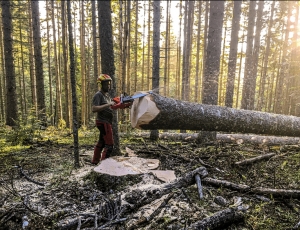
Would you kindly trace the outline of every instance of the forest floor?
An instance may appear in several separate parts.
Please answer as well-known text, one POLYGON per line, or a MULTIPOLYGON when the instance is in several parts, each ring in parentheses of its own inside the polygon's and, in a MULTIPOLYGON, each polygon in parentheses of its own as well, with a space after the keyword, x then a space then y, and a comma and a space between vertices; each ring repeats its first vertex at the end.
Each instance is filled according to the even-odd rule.
MULTIPOLYGON (((0 229, 21 229, 28 218, 28 226, 22 229, 187 229, 193 223, 213 215, 219 211, 242 204, 247 210, 243 212, 243 218, 226 226, 222 226, 216 229, 293 229, 300 221, 300 204, 299 193, 295 198, 265 194, 257 194, 251 191, 243 192, 221 186, 213 186, 209 184, 203 183, 203 199, 199 198, 198 190, 196 184, 185 187, 172 189, 172 196, 167 199, 161 196, 166 202, 148 219, 138 222, 149 207, 139 207, 139 211, 132 209, 124 213, 120 212, 120 197, 146 185, 160 185, 165 183, 150 173, 117 177, 97 173, 93 171, 94 165, 89 164, 93 151, 93 145, 80 145, 80 169, 74 169, 73 148, 72 144, 66 144, 48 140, 30 145, 30 147, 22 150, 0 154, 0 229), (137 222, 132 225, 133 220, 137 222)), ((131 149, 139 157, 160 160, 159 170, 174 170, 177 178, 181 177, 199 167, 207 167, 208 177, 243 185, 247 185, 252 188, 259 187, 279 189, 300 190, 300 146, 271 146, 267 148, 249 144, 223 143, 212 143, 204 145, 199 145, 190 141, 181 141, 161 140, 153 142, 146 138, 140 138, 128 135, 121 137, 121 150, 126 155, 126 147, 131 149), (236 162, 274 151, 276 155, 266 160, 243 166, 236 166, 236 162)))

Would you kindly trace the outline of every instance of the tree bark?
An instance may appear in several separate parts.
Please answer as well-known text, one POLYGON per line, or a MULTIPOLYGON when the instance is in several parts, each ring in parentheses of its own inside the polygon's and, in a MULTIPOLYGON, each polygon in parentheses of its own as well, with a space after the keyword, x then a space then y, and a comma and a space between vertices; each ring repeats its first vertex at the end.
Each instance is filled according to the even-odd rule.
POLYGON ((58 57, 57 50, 57 43, 56 34, 57 32, 56 27, 55 14, 55 10, 54 1, 51 1, 51 14, 52 24, 53 42, 53 46, 54 60, 55 80, 56 88, 55 93, 56 97, 55 108, 55 122, 53 122, 57 125, 59 125, 63 117, 62 110, 61 88, 61 79, 60 74, 58 57))
POLYGON ((5 108, 4 104, 6 100, 6 91, 4 86, 6 85, 5 75, 5 71, 4 64, 5 66, 4 59, 4 55, 3 48, 4 50, 3 43, 3 38, 2 21, 2 15, 0 18, 0 54, 1 68, 1 72, 2 76, 0 78, 0 104, 1 122, 4 122, 5 118, 5 108))
POLYGON ((35 67, 36 83, 37 101, 38 111, 39 111, 38 115, 41 121, 46 122, 46 117, 45 92, 44 85, 43 64, 43 59, 42 55, 41 38, 40 24, 39 9, 39 2, 37 1, 31 1, 32 19, 33 40, 34 46, 34 53, 35 67))
POLYGON ((228 208, 215 213, 215 214, 200 221, 194 223, 187 228, 188 229, 195 229, 200 230, 211 229, 209 230, 216 229, 222 227, 222 228, 231 223, 242 220, 244 213, 247 209, 242 206, 237 206, 239 207, 232 208, 228 208))
POLYGON ((186 102, 169 98, 163 97, 157 94, 153 93, 142 98, 135 100, 131 109, 131 124, 133 128, 146 129, 179 129, 194 130, 217 131, 249 133, 288 136, 300 136, 300 117, 281 115, 255 111, 241 110, 225 107, 213 105, 208 105, 186 102))
POLYGON ((228 74, 227 79, 226 92, 225 105, 228 107, 232 107, 233 103, 234 85, 234 83, 236 72, 237 53, 238 47, 238 34, 240 29, 240 25, 241 9, 242 1, 234 1, 233 15, 232 22, 232 27, 230 45, 230 49, 228 65, 228 74))
POLYGON ((249 92, 249 101, 248 108, 246 109, 253 110, 254 108, 254 103, 256 87, 256 83, 259 61, 260 61, 259 56, 261 41, 261 32, 263 24, 263 20, 262 17, 263 15, 264 1, 259 1, 258 4, 257 14, 256 21, 256 28, 254 42, 252 58, 252 71, 248 77, 250 78, 249 85, 245 86, 248 88, 249 92))
MULTIPOLYGON (((152 89, 159 93, 159 82, 160 62, 160 2, 159 0, 157 1, 153 1, 153 48, 152 50, 153 54, 152 75, 152 89)), ((153 140, 157 140, 158 138, 158 130, 152 130, 150 135, 150 139, 153 140)))
POLYGON ((12 31, 13 33, 12 22, 11 7, 12 1, 1 1, 2 15, 3 38, 5 65, 6 87, 6 125, 15 126, 18 118, 17 102, 16 87, 16 79, 14 65, 13 48, 13 44, 12 31))
POLYGON ((74 45, 73 32, 73 30, 71 20, 72 20, 71 15, 71 2, 67 0, 67 13, 68 29, 69 35, 68 33, 69 45, 70 65, 70 77, 71 81, 72 99, 72 104, 73 124, 73 130, 74 150, 74 161, 75 167, 79 167, 79 158, 78 137, 78 130, 77 111, 77 107, 76 86, 75 65, 74 45))
MULTIPOLYGON (((63 61, 63 68, 64 84, 65 100, 65 104, 64 108, 65 114, 66 126, 70 128, 71 130, 71 122, 72 118, 71 113, 71 105, 69 102, 71 97, 70 96, 70 81, 68 73, 68 65, 67 48, 66 35, 67 27, 65 9, 65 1, 61 1, 61 8, 62 28, 62 32, 63 36, 62 37, 63 61)), ((93 5, 94 1, 92 1, 93 5)), ((94 59, 97 60, 97 58, 94 59)), ((94 64, 94 65, 98 66, 95 64, 94 64)), ((93 19, 94 21, 94 16, 93 19)))
POLYGON ((242 95, 241 108, 246 109, 250 108, 249 107, 250 99, 251 92, 249 91, 252 90, 248 87, 250 83, 251 79, 251 72, 253 69, 253 64, 252 66, 253 58, 253 45, 254 29, 256 12, 255 9, 256 5, 256 1, 250 1, 249 6, 248 20, 247 37, 247 45, 246 54, 245 65, 244 78, 242 95))
MULTIPOLYGON (((101 64, 102 72, 108 74, 112 79, 112 89, 110 94, 112 98, 116 96, 116 89, 117 87, 115 75, 115 71, 113 43, 112 25, 111 6, 111 1, 98 1, 99 25, 100 47, 101 64)), ((118 132, 118 123, 117 114, 114 110, 113 126, 114 140, 114 154, 120 154, 120 148, 118 132)))

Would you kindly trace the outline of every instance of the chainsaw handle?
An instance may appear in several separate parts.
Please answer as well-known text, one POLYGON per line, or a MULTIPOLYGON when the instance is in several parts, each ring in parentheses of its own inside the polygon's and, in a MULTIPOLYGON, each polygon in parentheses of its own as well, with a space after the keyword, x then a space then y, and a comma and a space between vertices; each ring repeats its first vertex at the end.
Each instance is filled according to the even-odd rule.
POLYGON ((111 106, 111 109, 115 110, 118 109, 124 109, 130 107, 132 104, 132 102, 126 103, 120 103, 122 102, 115 104, 111 106))

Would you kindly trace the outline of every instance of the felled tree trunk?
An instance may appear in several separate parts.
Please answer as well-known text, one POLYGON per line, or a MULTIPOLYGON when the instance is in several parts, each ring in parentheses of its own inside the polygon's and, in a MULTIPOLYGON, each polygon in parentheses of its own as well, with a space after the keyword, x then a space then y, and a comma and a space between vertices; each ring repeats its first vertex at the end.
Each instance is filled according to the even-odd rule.
POLYGON ((288 136, 300 136, 300 118, 298 117, 246 110, 240 110, 221 106, 200 104, 187 102, 161 96, 154 93, 135 100, 131 109, 131 124, 133 128, 145 129, 149 130, 158 129, 169 129, 196 130, 219 131, 262 134, 288 136))
MULTIPOLYGON (((281 145, 296 145, 300 144, 300 137, 276 136, 257 135, 253 134, 241 134, 239 133, 235 134, 217 133, 217 141, 228 143, 235 143, 240 144, 247 143, 260 145, 264 146, 281 145)), ((193 141, 197 140, 198 136, 198 133, 181 133, 167 132, 163 132, 158 134, 160 139, 175 140, 189 141, 193 141)), ((149 132, 144 132, 136 134, 136 136, 140 137, 149 138, 149 132)), ((124 133, 119 133, 120 136, 125 136, 128 134, 124 133)))

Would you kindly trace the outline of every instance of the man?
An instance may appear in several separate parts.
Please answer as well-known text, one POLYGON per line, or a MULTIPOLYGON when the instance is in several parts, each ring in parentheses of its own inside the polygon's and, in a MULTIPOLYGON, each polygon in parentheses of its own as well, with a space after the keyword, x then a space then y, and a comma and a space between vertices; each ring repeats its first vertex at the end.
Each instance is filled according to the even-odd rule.
POLYGON ((94 153, 93 158, 91 164, 98 164, 100 160, 104 160, 104 159, 109 157, 112 152, 113 148, 113 141, 112 124, 113 114, 111 106, 115 104, 111 99, 108 93, 111 88, 112 79, 109 75, 105 74, 101 74, 97 79, 97 83, 100 84, 100 90, 94 95, 92 105, 92 111, 97 113, 96 121, 96 125, 100 132, 98 141, 94 148, 94 153))

